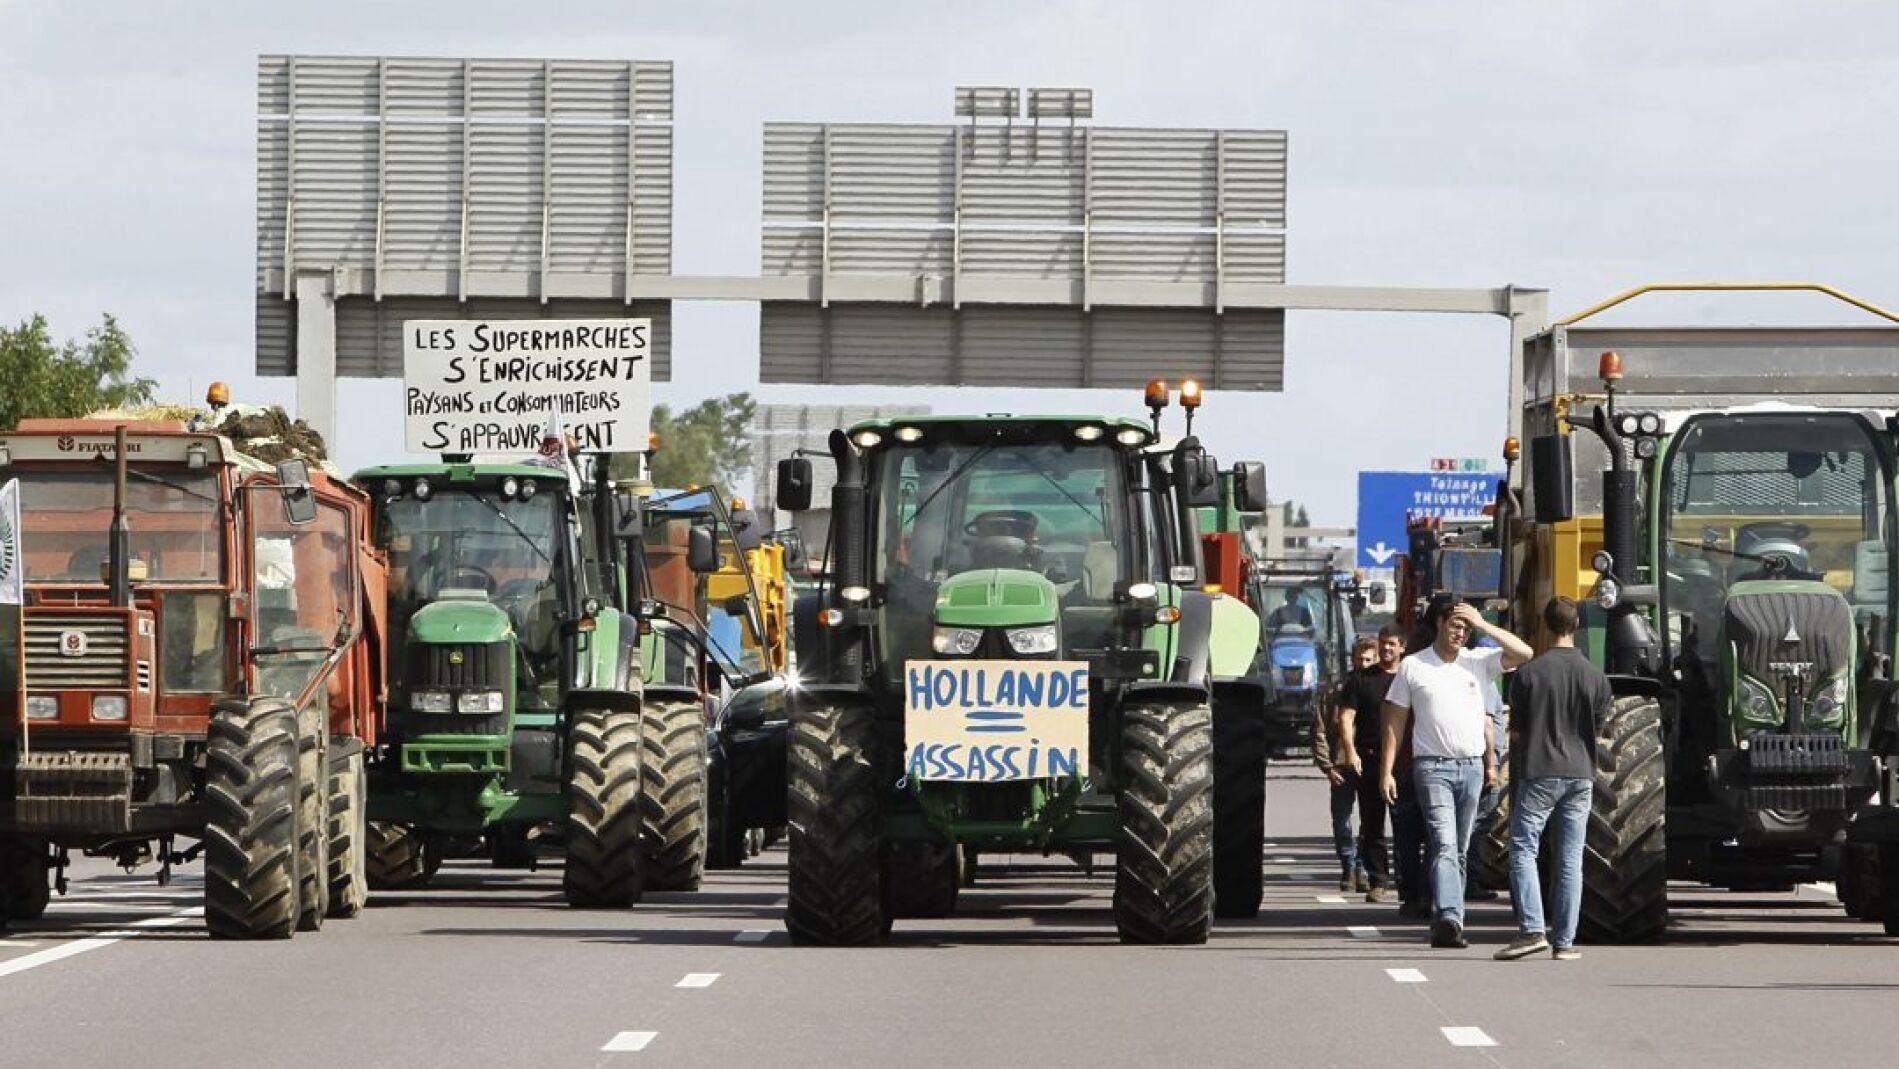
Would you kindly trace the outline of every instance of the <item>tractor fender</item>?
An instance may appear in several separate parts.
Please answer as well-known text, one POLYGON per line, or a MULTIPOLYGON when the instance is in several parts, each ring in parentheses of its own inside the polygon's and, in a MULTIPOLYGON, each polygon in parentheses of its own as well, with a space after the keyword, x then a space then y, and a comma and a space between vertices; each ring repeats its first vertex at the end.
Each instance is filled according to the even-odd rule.
POLYGON ((1211 682, 1211 697, 1214 704, 1223 706, 1230 704, 1234 707, 1262 711, 1271 697, 1268 686, 1256 677, 1214 677, 1211 682))
POLYGON ((1607 678, 1610 683, 1613 697, 1658 697, 1662 692, 1663 686, 1662 682, 1651 677, 1627 674, 1609 674, 1607 678))
POLYGON ((1201 683, 1181 681, 1156 681, 1145 680, 1128 683, 1125 692, 1125 702, 1144 704, 1173 703, 1196 706, 1210 704, 1210 695, 1207 687, 1201 683))
POLYGON ((689 703, 703 703, 703 697, 695 687, 673 683, 648 683, 643 686, 644 699, 656 702, 689 703))
POLYGON ((639 712, 643 706, 641 692, 603 688, 574 688, 568 692, 566 705, 569 710, 580 709, 592 709, 616 712, 639 712))
POLYGON ((1180 618, 1174 625, 1176 639, 1174 661, 1168 676, 1173 681, 1203 681, 1208 679, 1214 610, 1212 597, 1203 591, 1187 590, 1181 592, 1179 604, 1180 618))

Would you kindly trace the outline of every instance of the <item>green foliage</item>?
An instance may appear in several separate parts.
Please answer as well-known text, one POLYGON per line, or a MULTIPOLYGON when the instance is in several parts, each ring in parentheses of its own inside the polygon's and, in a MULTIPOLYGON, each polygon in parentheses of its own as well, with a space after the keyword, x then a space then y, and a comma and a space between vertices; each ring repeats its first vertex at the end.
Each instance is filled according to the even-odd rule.
POLYGON ((653 458, 651 476, 654 486, 665 488, 717 484, 729 493, 734 481, 749 474, 752 456, 750 431, 757 403, 745 392, 718 398, 709 398, 676 415, 668 405, 656 405, 651 415, 651 427, 659 439, 659 447, 653 458))
POLYGON ((56 346, 43 316, 36 314, 16 328, 0 330, 0 430, 12 430, 22 418, 78 418, 98 409, 151 404, 155 387, 155 380, 133 377, 130 372, 135 348, 114 317, 108 315, 80 341, 70 340, 56 346))

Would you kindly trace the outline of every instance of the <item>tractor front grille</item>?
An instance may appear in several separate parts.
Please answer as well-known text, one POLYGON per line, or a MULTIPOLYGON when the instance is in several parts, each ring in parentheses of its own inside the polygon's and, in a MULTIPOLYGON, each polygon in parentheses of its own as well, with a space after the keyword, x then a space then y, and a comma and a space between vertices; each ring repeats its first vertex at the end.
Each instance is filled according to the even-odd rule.
POLYGON ((26 611, 24 629, 24 675, 29 693, 71 689, 106 690, 125 689, 129 684, 126 616, 121 612, 26 611))
POLYGON ((507 642, 478 644, 410 644, 411 670, 407 679, 412 689, 505 689, 508 683, 510 660, 513 647, 507 642))

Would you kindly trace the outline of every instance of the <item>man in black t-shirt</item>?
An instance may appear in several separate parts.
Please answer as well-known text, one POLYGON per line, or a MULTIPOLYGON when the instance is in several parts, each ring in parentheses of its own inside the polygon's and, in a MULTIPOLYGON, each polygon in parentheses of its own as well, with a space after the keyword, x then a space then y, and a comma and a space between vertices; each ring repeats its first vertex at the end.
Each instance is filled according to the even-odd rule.
POLYGON ((1368 878, 1367 903, 1389 903, 1393 897, 1385 836, 1387 805, 1374 770, 1380 769, 1381 710, 1388 689, 1404 653, 1404 644, 1396 628, 1388 627, 1378 633, 1378 662, 1368 669, 1353 671, 1343 688, 1338 712, 1339 744, 1348 780, 1357 788, 1360 822, 1358 859, 1368 878))
POLYGON ((1500 960, 1514 960, 1549 949, 1558 961, 1579 957, 1573 946, 1579 914, 1582 885, 1582 859, 1591 806, 1596 743, 1614 697, 1607 678, 1573 644, 1580 617, 1574 600, 1557 596, 1546 604, 1542 618, 1553 639, 1550 649, 1517 671, 1511 683, 1510 720, 1510 757, 1514 796, 1510 836, 1511 886, 1520 928, 1517 939, 1494 955, 1500 960), (1539 843, 1546 824, 1550 831, 1553 856, 1549 924, 1546 933, 1538 868, 1539 843))

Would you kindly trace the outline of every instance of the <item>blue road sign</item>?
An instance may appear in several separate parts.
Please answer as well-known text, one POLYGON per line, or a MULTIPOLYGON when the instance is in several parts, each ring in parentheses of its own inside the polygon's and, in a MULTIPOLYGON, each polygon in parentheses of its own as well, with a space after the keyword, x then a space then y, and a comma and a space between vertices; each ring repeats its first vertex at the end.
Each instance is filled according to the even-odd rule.
POLYGON ((1431 516, 1449 520, 1482 518, 1485 508, 1493 503, 1502 474, 1494 472, 1360 472, 1358 478, 1357 565, 1365 568, 1391 568, 1397 555, 1407 551, 1406 525, 1408 518, 1431 516))

